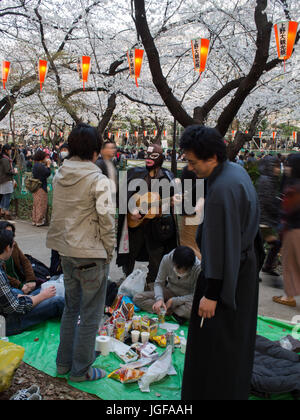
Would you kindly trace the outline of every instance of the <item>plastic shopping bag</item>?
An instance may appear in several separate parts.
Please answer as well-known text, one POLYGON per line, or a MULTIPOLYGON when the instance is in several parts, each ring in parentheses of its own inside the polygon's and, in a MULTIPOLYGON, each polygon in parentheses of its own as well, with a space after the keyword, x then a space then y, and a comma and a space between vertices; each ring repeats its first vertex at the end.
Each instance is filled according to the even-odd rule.
POLYGON ((17 345, 0 340, 0 392, 8 390, 11 385, 12 380, 14 376, 15 372, 21 363, 25 352, 24 348, 17 345))
POLYGON ((168 346, 167 350, 163 354, 148 370, 146 374, 143 376, 139 382, 139 387, 142 392, 150 392, 150 384, 162 380, 165 376, 170 375, 177 375, 176 371, 172 365, 172 346, 168 346))
POLYGON ((118 292, 119 295, 127 296, 131 298, 133 298, 136 294, 143 293, 145 289, 147 274, 148 274, 148 270, 144 271, 140 269, 136 270, 129 276, 126 279, 121 285, 118 292))

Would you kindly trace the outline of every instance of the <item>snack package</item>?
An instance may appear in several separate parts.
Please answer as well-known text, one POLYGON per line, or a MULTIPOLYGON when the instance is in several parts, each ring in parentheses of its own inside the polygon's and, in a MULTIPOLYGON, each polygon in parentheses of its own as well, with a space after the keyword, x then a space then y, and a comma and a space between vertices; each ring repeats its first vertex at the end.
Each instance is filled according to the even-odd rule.
MULTIPOLYGON (((163 336, 156 336, 152 338, 152 342, 153 341, 158 344, 159 347, 166 348, 167 344, 167 340, 166 335, 161 335, 163 336)), ((175 346, 178 345, 180 345, 180 338, 177 336, 175 336, 175 346)))
POLYGON ((133 322, 132 329, 135 330, 140 331, 141 329, 141 317, 139 316, 134 316, 133 318, 133 322))
POLYGON ((125 296, 122 295, 118 295, 115 299, 115 301, 114 301, 112 306, 111 307, 113 311, 114 311, 118 310, 121 305, 123 297, 125 296))
POLYGON ((123 342, 125 341, 126 323, 126 321, 122 318, 120 318, 115 321, 115 338, 120 341, 123 342))
POLYGON ((121 382, 121 383, 126 384, 137 382, 145 373, 145 371, 140 369, 125 368, 121 368, 109 374, 108 378, 114 379, 121 382))
POLYGON ((155 319, 151 319, 150 324, 150 340, 154 338, 153 337, 157 336, 158 332, 159 325, 158 320, 157 318, 153 318, 155 319))
POLYGON ((143 317, 141 320, 141 332, 149 332, 150 334, 150 325, 151 321, 149 317, 143 317))

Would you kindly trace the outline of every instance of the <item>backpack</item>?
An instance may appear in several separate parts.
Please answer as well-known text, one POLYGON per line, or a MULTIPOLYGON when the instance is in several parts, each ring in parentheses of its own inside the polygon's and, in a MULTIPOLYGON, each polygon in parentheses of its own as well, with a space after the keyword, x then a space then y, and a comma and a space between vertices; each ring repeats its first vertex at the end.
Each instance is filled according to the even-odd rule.
POLYGON ((30 262, 34 271, 35 275, 37 278, 42 280, 47 281, 51 278, 50 271, 48 267, 40 261, 31 256, 26 254, 27 255, 25 255, 30 262))
POLYGON ((32 177, 26 177, 25 180, 25 185, 27 189, 30 193, 34 193, 37 192, 42 185, 42 182, 39 180, 32 177))

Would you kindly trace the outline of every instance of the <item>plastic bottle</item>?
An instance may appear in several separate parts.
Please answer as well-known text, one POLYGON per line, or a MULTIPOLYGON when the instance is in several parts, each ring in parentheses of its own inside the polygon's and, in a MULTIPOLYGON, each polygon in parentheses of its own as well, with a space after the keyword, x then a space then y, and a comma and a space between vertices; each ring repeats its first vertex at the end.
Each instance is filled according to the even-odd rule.
POLYGON ((6 321, 4 317, 2 316, 0 316, 0 340, 8 341, 8 340, 6 336, 6 321))

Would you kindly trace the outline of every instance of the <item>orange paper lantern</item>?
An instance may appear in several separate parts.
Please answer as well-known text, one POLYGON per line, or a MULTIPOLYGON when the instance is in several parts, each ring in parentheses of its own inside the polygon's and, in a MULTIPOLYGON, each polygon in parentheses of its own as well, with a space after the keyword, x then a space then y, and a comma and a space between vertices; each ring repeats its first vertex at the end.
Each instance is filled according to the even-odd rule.
POLYGON ((280 22, 274 25, 275 35, 277 47, 278 57, 280 60, 284 60, 284 62, 290 58, 292 54, 294 46, 297 33, 298 23, 294 21, 286 21, 284 22, 280 22))
POLYGON ((260 130, 259 135, 260 140, 262 137, 262 132, 260 130))
POLYGON ((273 139, 274 141, 277 135, 277 132, 273 132, 273 139))
POLYGON ((135 48, 128 51, 127 54, 130 72, 130 76, 135 79, 137 87, 138 87, 138 78, 140 77, 143 60, 144 50, 135 48))
POLYGON ((48 69, 48 62, 45 60, 39 60, 39 65, 38 69, 39 73, 40 89, 42 92, 43 84, 45 81, 47 75, 48 69))
POLYGON ((207 59, 209 51, 210 40, 203 38, 199 38, 191 41, 194 62, 194 66, 196 71, 199 71, 200 74, 205 71, 207 59))
POLYGON ((10 62, 8 61, 3 61, 2 64, 2 76, 3 88, 6 89, 6 83, 7 83, 10 71, 10 62))
POLYGON ((78 70, 80 78, 80 82, 81 80, 83 83, 83 90, 85 90, 85 85, 88 81, 89 74, 90 72, 91 62, 91 58, 88 56, 82 56, 81 60, 79 60, 78 66, 78 70))

